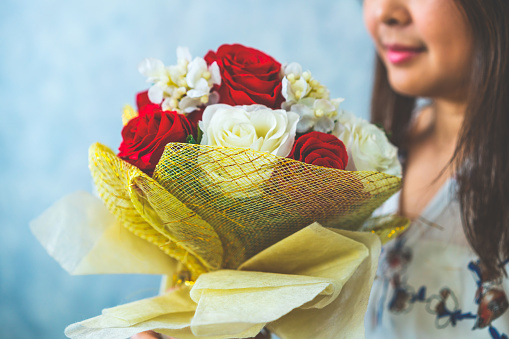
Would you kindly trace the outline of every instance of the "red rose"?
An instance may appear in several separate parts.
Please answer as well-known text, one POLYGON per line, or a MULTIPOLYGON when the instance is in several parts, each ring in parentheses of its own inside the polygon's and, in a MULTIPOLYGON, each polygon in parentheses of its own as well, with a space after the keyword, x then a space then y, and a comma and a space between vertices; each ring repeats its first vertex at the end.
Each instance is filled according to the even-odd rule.
POLYGON ((194 128, 192 129, 197 130, 199 121, 203 120, 202 119, 203 114, 204 110, 205 109, 201 108, 190 113, 186 114, 186 118, 191 122, 194 128))
POLYGON ((173 142, 186 142, 187 137, 191 134, 196 138, 196 130, 191 122, 184 116, 173 111, 167 111, 155 110, 151 112, 134 118, 129 121, 122 131, 123 140, 119 148, 119 157, 137 167, 147 174, 151 176, 156 166, 164 151, 166 144, 173 142))
POLYGON ((142 116, 148 113, 151 113, 156 110, 161 110, 161 105, 159 104, 155 104, 150 101, 148 97, 148 91, 144 91, 137 94, 136 98, 136 102, 139 116, 142 116))
POLYGON ((348 162, 348 156, 346 148, 343 142, 336 137, 332 135, 320 132, 315 131, 302 135, 296 142, 288 158, 298 160, 310 164, 326 167, 340 169, 344 170, 348 162))
MULTIPOLYGON (((136 100, 138 111, 139 117, 147 114, 151 114, 155 111, 159 111, 163 109, 160 104, 155 104, 150 101, 148 97, 148 91, 137 93, 136 100)), ((185 115, 188 120, 193 124, 193 130, 197 130, 196 129, 200 120, 201 122, 204 109, 201 108, 185 115)))
POLYGON ((220 103, 231 105, 242 105, 261 104, 273 109, 279 109, 284 101, 282 94, 282 80, 280 74, 281 64, 271 57, 261 51, 243 46, 238 44, 232 45, 222 45, 216 52, 210 51, 204 58, 209 65, 216 61, 221 71, 221 85, 217 88, 220 96, 220 103))

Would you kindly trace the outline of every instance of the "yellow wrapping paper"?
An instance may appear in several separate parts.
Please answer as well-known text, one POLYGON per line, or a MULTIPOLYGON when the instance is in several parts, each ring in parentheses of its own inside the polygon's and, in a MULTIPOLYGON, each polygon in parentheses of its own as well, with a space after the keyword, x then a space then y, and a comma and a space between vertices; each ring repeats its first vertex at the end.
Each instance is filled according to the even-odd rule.
POLYGON ((370 251, 368 256, 357 269, 344 286, 341 294, 326 307, 315 310, 297 309, 272 323, 267 327, 282 338, 364 338, 364 320, 372 284, 376 275, 380 250, 380 243, 378 237, 369 237, 364 233, 336 230, 330 230, 364 244, 370 251))
POLYGON ((192 288, 184 286, 160 296, 104 310, 102 315, 70 326, 65 330, 68 337, 81 339, 98 338, 122 339, 142 331, 151 330, 182 339, 203 337, 210 338, 244 338, 256 335, 265 325, 282 338, 363 338, 363 319, 380 249, 380 240, 376 235, 369 233, 360 233, 328 229, 314 223, 275 244, 248 260, 237 270, 220 270, 200 275, 192 288))
POLYGON ((146 274, 174 274, 178 263, 162 251, 156 246, 136 236, 125 228, 108 210, 100 199, 86 192, 76 192, 61 199, 30 224, 32 232, 49 253, 65 270, 74 275, 89 274, 135 273, 146 274))
POLYGON ((62 199, 31 224, 32 231, 52 256, 71 274, 118 273, 149 273, 166 275, 167 281, 163 295, 104 310, 103 315, 69 326, 65 333, 72 338, 125 338, 143 331, 152 330, 178 338, 244 338, 254 336, 265 326, 282 338, 363 338, 363 319, 380 249, 380 240, 391 239, 407 227, 408 219, 393 217, 383 217, 365 222, 373 210, 399 189, 401 179, 377 172, 351 172, 325 168, 250 150, 173 143, 168 144, 152 178, 119 158, 105 146, 96 143, 89 149, 90 169, 103 204, 99 199, 87 193, 79 192, 62 199), (183 269, 188 270, 194 287, 181 285, 170 292, 165 292, 176 283, 172 277, 183 269), (363 230, 358 233, 338 229, 363 230))

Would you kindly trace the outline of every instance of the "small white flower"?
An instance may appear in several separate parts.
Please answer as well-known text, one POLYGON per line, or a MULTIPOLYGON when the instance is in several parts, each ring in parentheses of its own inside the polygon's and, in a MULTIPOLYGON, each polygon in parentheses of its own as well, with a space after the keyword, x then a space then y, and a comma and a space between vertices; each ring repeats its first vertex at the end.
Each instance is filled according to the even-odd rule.
POLYGON ((192 88, 187 92, 187 96, 193 98, 197 98, 208 95, 209 91, 210 93, 210 88, 207 82, 204 78, 199 78, 198 80, 191 85, 190 83, 189 87, 192 88))
POLYGON ((334 129, 334 125, 339 112, 339 105, 344 99, 330 99, 328 89, 313 78, 309 71, 304 72, 301 65, 295 62, 282 66, 282 73, 283 77, 282 84, 282 94, 286 101, 282 104, 282 108, 290 112, 294 112, 298 114, 300 118, 297 127, 297 133, 305 133, 312 130, 325 133, 329 133, 334 129))
POLYGON ((149 88, 148 94, 149 100, 153 103, 160 104, 164 97, 164 88, 161 86, 155 85, 155 84, 149 88))
POLYGON ((154 58, 145 58, 138 66, 139 72, 145 76, 149 78, 146 81, 157 82, 162 74, 166 74, 166 70, 162 61, 154 58))
POLYGON ((191 53, 187 47, 178 46, 177 49, 177 58, 178 62, 185 60, 189 63, 192 59, 191 53))
POLYGON ((139 67, 139 71, 148 78, 147 81, 152 83, 148 94, 151 101, 157 104, 162 103, 163 110, 175 110, 180 113, 189 113, 199 108, 199 107, 217 102, 217 94, 215 94, 211 100, 211 90, 214 85, 221 83, 220 71, 216 62, 209 66, 203 58, 198 58, 192 59, 190 52, 187 48, 177 47, 177 64, 171 66, 165 67, 161 61, 156 59, 147 59, 143 60, 139 67))
POLYGON ((203 104, 200 97, 195 97, 195 98, 188 96, 183 97, 178 103, 178 109, 183 112, 186 113, 190 113, 196 110, 199 106, 203 104))
POLYGON ((286 100, 286 102, 297 102, 303 98, 306 97, 310 90, 307 82, 303 78, 295 79, 292 83, 286 76, 282 81, 282 92, 283 96, 286 100))
POLYGON ((396 176, 401 176, 401 165, 398 159, 397 148, 389 142, 385 134, 381 129, 361 118, 358 118, 347 112, 342 112, 338 118, 333 134, 343 141, 348 151, 349 160, 346 170, 373 171, 381 172, 396 176))
POLYGON ((168 71, 165 67, 162 61, 154 58, 146 58, 139 64, 138 69, 140 73, 147 77, 147 81, 153 84, 149 89, 148 95, 150 100, 154 103, 159 104, 163 99, 164 93, 170 85, 170 75, 168 71))
POLYGON ((214 85, 220 85, 221 83, 221 76, 219 67, 217 63, 218 62, 213 62, 209 67, 209 69, 208 69, 211 75, 211 77, 209 81, 214 85))
POLYGON ((286 76, 292 74, 300 77, 302 74, 302 67, 299 63, 293 62, 292 63, 285 65, 282 67, 283 75, 286 76))
POLYGON ((309 71, 303 72, 300 64, 294 62, 282 67, 282 73, 283 77, 282 84, 282 94, 286 101, 283 104, 283 109, 289 111, 291 106, 299 103, 307 98, 320 99, 329 99, 329 92, 327 88, 314 79, 309 71))
POLYGON ((186 79, 187 83, 190 88, 195 88, 200 81, 204 81, 206 86, 209 83, 203 78, 203 74, 208 71, 207 65, 204 59, 197 57, 188 65, 186 79))
POLYGON ((297 113, 300 118, 297 127, 297 133, 305 133, 311 130, 326 133, 330 133, 334 128, 335 119, 338 117, 339 105, 344 99, 332 99, 334 100, 320 99, 306 98, 291 106, 290 107, 290 111, 297 113))

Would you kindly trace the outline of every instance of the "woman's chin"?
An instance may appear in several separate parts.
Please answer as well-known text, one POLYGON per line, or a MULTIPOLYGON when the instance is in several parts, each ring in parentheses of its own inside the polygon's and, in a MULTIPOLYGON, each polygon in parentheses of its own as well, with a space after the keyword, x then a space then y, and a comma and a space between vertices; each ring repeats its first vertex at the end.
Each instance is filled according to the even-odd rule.
POLYGON ((429 96, 429 91, 426 87, 422 77, 411 77, 405 76, 407 77, 389 77, 389 81, 392 89, 397 93, 404 96, 413 97, 425 97, 429 96))

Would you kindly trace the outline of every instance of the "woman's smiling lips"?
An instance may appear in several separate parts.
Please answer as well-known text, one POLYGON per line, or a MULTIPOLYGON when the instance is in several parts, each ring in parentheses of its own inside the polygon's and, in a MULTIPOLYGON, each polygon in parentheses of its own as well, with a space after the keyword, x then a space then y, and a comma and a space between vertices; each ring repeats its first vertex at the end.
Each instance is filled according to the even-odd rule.
POLYGON ((385 44, 383 46, 387 53, 387 57, 390 62, 395 65, 404 63, 414 58, 422 53, 426 50, 424 47, 420 47, 408 46, 397 44, 385 44))

